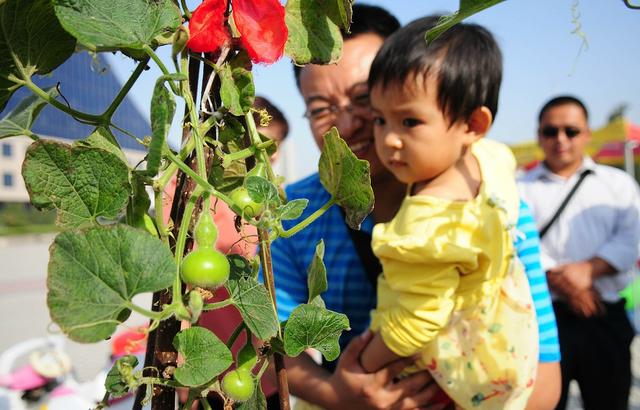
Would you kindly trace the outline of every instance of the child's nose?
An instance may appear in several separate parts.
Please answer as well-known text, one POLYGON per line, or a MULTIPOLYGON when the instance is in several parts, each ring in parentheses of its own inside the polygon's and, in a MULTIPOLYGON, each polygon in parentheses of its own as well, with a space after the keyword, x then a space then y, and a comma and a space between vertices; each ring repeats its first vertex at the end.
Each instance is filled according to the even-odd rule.
POLYGON ((399 149, 402 147, 402 142, 398 134, 394 132, 388 132, 384 138, 384 144, 390 148, 399 149))

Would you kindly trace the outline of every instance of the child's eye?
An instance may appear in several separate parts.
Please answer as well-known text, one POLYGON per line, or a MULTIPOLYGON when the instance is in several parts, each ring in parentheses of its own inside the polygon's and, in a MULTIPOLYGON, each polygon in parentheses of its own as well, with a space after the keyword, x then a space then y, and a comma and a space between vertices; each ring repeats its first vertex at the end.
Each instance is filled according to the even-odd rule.
POLYGON ((402 124, 403 126, 411 128, 421 124, 421 121, 417 119, 413 118, 405 118, 404 120, 403 118, 402 124))
POLYGON ((374 125, 377 126, 381 126, 385 125, 385 121, 384 118, 380 117, 374 117, 373 120, 374 125))

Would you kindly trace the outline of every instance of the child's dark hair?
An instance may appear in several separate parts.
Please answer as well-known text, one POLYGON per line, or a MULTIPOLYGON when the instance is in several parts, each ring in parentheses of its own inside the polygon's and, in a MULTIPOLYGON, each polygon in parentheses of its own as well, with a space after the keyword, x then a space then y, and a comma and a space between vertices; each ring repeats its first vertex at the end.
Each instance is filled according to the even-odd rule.
MULTIPOLYGON (((360 34, 370 33, 379 35, 384 39, 388 37, 398 29, 400 28, 400 24, 398 20, 386 10, 380 7, 363 4, 354 4, 352 8, 352 20, 349 33, 341 29, 342 36, 345 41, 360 34)), ((302 67, 294 65, 294 74, 298 88, 300 88, 300 83, 299 78, 302 67)))
POLYGON ((369 89, 380 84, 384 89, 390 85, 404 85, 409 77, 422 75, 426 77, 435 73, 438 86, 437 95, 438 104, 452 124, 460 120, 468 120, 473 111, 485 105, 491 112, 494 119, 497 113, 499 93, 502 76, 502 56, 500 50, 491 33, 480 25, 460 23, 452 27, 428 44, 425 39, 425 33, 437 23, 439 16, 427 16, 414 21, 397 31, 386 40, 373 62, 368 81, 369 89))
POLYGON ((585 105, 581 100, 576 97, 568 95, 561 95, 553 98, 544 104, 544 105, 540 110, 538 117, 538 121, 541 122, 543 115, 550 109, 562 105, 572 104, 577 106, 583 111, 586 121, 589 117, 588 111, 585 105))

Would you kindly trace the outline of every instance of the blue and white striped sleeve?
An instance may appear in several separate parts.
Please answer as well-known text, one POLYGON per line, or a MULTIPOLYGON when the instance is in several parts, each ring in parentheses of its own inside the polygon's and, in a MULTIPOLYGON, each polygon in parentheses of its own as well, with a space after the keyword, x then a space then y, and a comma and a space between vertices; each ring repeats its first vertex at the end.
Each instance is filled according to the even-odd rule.
POLYGON ((539 331, 539 362, 555 362, 560 361, 560 350, 555 316, 545 275, 540 260, 540 239, 534 219, 529 207, 525 202, 521 200, 517 228, 520 234, 515 241, 516 252, 524 267, 529 283, 536 312, 539 331))

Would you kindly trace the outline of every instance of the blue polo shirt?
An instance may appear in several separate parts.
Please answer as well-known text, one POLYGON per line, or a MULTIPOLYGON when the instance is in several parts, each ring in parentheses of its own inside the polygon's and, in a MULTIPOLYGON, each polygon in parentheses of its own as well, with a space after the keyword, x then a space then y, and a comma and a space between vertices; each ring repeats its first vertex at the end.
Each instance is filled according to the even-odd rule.
MULTIPOLYGON (((316 244, 323 238, 325 246, 324 262, 327 270, 328 290, 322 296, 328 309, 345 314, 350 319, 351 331, 343 333, 340 342, 342 349, 353 338, 368 328, 370 320, 369 314, 376 304, 376 290, 367 277, 339 208, 334 205, 323 215, 302 231, 289 238, 279 238, 274 241, 271 248, 276 288, 276 297, 279 319, 286 320, 297 305, 308 302, 307 269, 313 257, 316 244)), ((560 355, 556 325, 544 271, 541 267, 539 257, 539 236, 529 208, 522 201, 519 216, 517 230, 519 234, 515 244, 517 252, 525 268, 529 281, 538 319, 540 338, 540 362, 554 362, 560 360, 560 355)), ((325 204, 331 198, 320 182, 318 173, 286 187, 287 199, 307 198, 309 203, 302 216, 296 220, 283 222, 284 229, 289 229, 325 204)), ((361 229, 371 234, 375 222, 369 215, 362 224, 361 229)))

